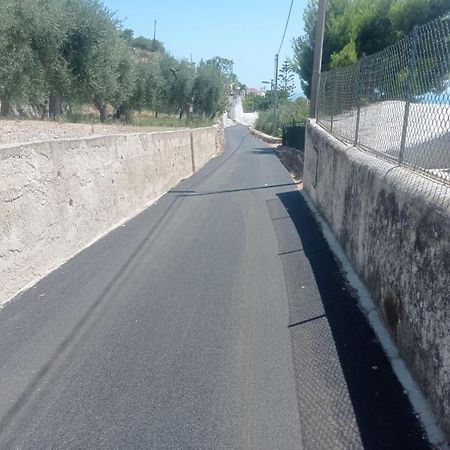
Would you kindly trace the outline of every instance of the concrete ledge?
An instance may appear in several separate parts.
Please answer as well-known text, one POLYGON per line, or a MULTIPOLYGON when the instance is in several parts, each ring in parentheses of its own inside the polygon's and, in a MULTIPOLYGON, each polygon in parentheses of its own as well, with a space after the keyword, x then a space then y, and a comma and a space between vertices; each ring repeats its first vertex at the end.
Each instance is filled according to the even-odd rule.
POLYGON ((252 127, 249 127, 249 129, 250 133, 267 143, 271 144, 275 144, 277 145, 282 144, 282 139, 280 138, 268 135, 252 127))
POLYGON ((304 173, 304 188, 330 227, 357 273, 368 289, 399 351, 432 408, 448 440, 450 437, 450 327, 450 189, 444 185, 340 142, 315 123, 309 123, 307 128, 304 173))
POLYGON ((137 213, 180 181, 188 177, 213 157, 223 151, 223 123, 209 128, 139 134, 114 135, 71 140, 61 140, 33 143, 0 149, 0 305, 25 286, 37 280, 53 268, 57 267, 125 218, 137 213))

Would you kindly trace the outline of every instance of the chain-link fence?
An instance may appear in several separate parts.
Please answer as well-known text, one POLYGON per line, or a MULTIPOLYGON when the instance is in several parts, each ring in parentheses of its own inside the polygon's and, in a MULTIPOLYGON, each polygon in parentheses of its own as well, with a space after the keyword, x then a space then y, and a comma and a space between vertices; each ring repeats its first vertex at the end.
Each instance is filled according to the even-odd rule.
POLYGON ((322 73, 319 91, 318 122, 331 133, 345 141, 358 145, 380 156, 421 171, 450 183, 450 17, 445 17, 415 28, 407 37, 378 53, 362 58, 355 64, 322 73))

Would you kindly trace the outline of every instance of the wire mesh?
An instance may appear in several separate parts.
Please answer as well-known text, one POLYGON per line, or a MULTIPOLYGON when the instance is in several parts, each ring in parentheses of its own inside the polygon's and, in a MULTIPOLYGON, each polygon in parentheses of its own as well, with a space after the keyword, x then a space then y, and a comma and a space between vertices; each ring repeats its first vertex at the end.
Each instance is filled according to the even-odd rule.
POLYGON ((342 138, 351 141, 354 137, 357 114, 357 107, 358 65, 344 67, 336 70, 333 77, 333 89, 334 93, 333 106, 333 133, 342 138))
POLYGON ((356 144, 380 157, 386 158, 450 182, 450 17, 445 17, 417 27, 405 38, 380 52, 360 59, 358 63, 322 73, 319 91, 318 122, 334 135, 346 141, 356 144))
POLYGON ((318 109, 317 113, 318 121, 321 125, 329 131, 332 132, 332 104, 334 96, 334 91, 332 83, 334 71, 329 71, 321 74, 321 76, 319 88, 318 109))

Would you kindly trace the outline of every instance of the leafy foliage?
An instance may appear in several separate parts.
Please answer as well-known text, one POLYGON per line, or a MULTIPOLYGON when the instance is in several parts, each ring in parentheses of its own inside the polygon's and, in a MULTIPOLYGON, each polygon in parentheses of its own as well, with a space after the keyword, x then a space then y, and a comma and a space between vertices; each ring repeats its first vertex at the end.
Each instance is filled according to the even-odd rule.
POLYGON ((110 111, 118 118, 129 119, 135 110, 152 109, 157 116, 159 112, 184 116, 194 114, 212 116, 225 108, 225 96, 238 81, 232 70, 233 61, 218 57, 200 64, 198 68, 188 61, 176 59, 166 52, 161 42, 140 36, 136 37, 131 29, 123 29, 113 13, 99 0, 0 0, 0 93, 3 115, 7 114, 10 102, 42 105, 44 116, 49 98, 50 114, 55 116, 61 113, 63 100, 71 109, 73 105, 90 104, 96 106, 102 121, 106 120, 110 111))
POLYGON ((244 112, 267 111, 271 106, 272 102, 272 98, 269 91, 263 96, 253 93, 249 93, 244 99, 242 103, 244 112))
MULTIPOLYGON (((368 55, 375 53, 394 43, 408 34, 415 25, 422 24, 450 12, 450 0, 328 0, 322 63, 323 70, 327 70, 332 67, 339 67, 353 63, 364 53, 368 55)), ((310 83, 312 76, 312 71, 318 0, 308 0, 304 13, 305 31, 303 35, 293 40, 294 55, 291 62, 293 70, 299 75, 304 93, 309 99, 310 93, 310 83)))
MULTIPOLYGON (((281 137, 283 125, 289 124, 293 122, 300 123, 305 123, 307 119, 309 111, 308 103, 306 99, 301 96, 294 101, 287 101, 280 103, 277 113, 276 136, 281 137)), ((266 111, 260 111, 255 127, 259 130, 270 135, 273 133, 273 113, 270 109, 266 111)))

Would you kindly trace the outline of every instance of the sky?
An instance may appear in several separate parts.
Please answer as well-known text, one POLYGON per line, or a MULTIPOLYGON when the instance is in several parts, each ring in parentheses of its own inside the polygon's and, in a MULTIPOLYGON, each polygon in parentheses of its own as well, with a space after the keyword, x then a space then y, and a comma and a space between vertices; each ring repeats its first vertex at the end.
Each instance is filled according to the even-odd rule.
MULTIPOLYGON (((207 0, 104 0, 104 4, 111 10, 116 12, 116 16, 123 21, 123 26, 134 30, 136 36, 141 35, 153 39, 154 20, 157 20, 157 39, 163 42, 166 49, 176 57, 191 59, 196 62, 216 56, 234 60, 234 70, 240 81, 249 87, 262 88, 262 81, 271 80, 274 75, 274 57, 280 45, 290 6, 291 0, 229 0, 223 1, 207 0)), ((294 0, 291 17, 285 40, 280 53, 280 65, 286 57, 292 57, 292 39, 303 34, 303 12, 307 0, 294 0)), ((296 76, 296 85, 300 91, 298 77, 296 76)))

